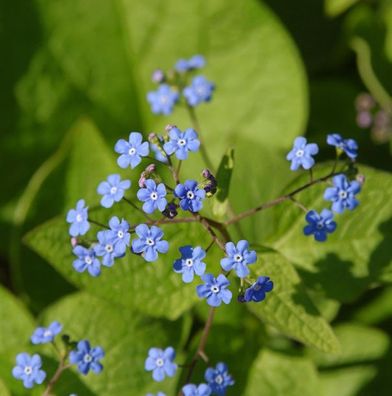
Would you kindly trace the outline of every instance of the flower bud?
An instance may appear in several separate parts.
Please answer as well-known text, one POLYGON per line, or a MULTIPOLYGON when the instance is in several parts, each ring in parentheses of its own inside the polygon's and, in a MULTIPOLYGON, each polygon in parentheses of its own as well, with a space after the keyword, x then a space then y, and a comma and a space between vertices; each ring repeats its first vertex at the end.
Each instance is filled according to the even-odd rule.
POLYGON ((358 174, 356 177, 356 180, 362 185, 364 184, 366 179, 365 177, 366 176, 362 174, 358 174))
POLYGON ((172 203, 168 203, 165 209, 162 213, 164 216, 170 219, 171 219, 177 216, 178 212, 177 211, 177 207, 178 207, 175 203, 171 202, 172 203))
POLYGON ((145 169, 145 173, 148 175, 154 172, 156 168, 156 165, 154 164, 149 164, 145 169))
POLYGON ((152 74, 151 78, 154 83, 160 83, 164 82, 165 78, 165 76, 164 72, 160 69, 156 69, 152 74))
POLYGON ((168 132, 172 129, 176 127, 176 126, 177 125, 169 124, 165 127, 165 131, 168 132))
POLYGON ((138 184, 140 188, 144 188, 145 187, 145 183, 146 179, 145 172, 142 172, 142 173, 139 179, 138 184))
POLYGON ((72 237, 71 239, 71 243, 72 247, 76 247, 78 243, 78 239, 76 237, 72 237))

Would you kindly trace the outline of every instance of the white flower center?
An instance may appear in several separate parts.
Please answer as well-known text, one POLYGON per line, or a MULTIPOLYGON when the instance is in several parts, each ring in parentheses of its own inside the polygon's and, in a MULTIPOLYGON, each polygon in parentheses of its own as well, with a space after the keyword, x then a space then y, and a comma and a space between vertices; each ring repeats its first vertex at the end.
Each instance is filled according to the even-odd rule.
POLYGON ((83 359, 85 363, 89 363, 92 362, 93 359, 91 355, 89 354, 85 354, 83 359))
POLYGON ((158 198, 158 194, 156 192, 152 192, 150 195, 150 198, 153 200, 157 200, 158 198))
POLYGON ((196 92, 201 96, 205 95, 206 91, 205 87, 203 86, 199 86, 196 88, 196 92))
POLYGON ((111 244, 107 244, 105 247, 106 252, 111 253, 113 250, 113 245, 111 244))
POLYGON ((156 366, 158 367, 162 367, 164 364, 164 360, 162 358, 158 358, 157 360, 156 358, 156 366))
POLYGON ((123 238, 124 236, 124 232, 121 230, 119 230, 117 234, 117 235, 119 238, 123 238))
POLYGON ((303 157, 304 153, 304 150, 300 149, 298 151, 297 149, 296 156, 299 157, 303 157))
POLYGON ((219 385, 221 385, 223 382, 223 377, 221 375, 217 375, 215 378, 215 382, 219 385))
POLYGON ((243 259, 242 255, 238 254, 237 253, 234 257, 234 260, 237 262, 241 262, 243 259))
POLYGON ((254 287, 254 291, 255 290, 257 291, 261 289, 261 286, 258 284, 257 283, 254 287))
POLYGON ((220 290, 220 288, 216 285, 215 285, 211 287, 211 291, 214 293, 218 293, 220 290))
POLYGON ((339 197, 342 199, 343 199, 347 198, 347 194, 348 195, 346 191, 341 190, 339 193, 339 197))
POLYGON ((27 376, 28 375, 32 374, 32 370, 33 371, 31 366, 27 366, 24 368, 24 372, 27 376))
POLYGON ((135 155, 136 151, 137 150, 133 147, 129 149, 128 154, 131 156, 135 155))
POLYGON ((154 240, 150 238, 147 238, 146 240, 146 244, 150 246, 153 246, 154 244, 154 240))
POLYGON ((186 145, 186 140, 184 139, 180 139, 179 141, 178 139, 178 144, 179 146, 183 146, 186 145))
POLYGON ((323 222, 321 221, 319 221, 316 226, 317 229, 322 229, 323 227, 323 222))
POLYGON ((48 337, 52 336, 52 332, 51 331, 47 329, 47 330, 44 331, 43 335, 44 337, 48 337))
POLYGON ((78 222, 82 222, 83 220, 83 216, 81 214, 77 214, 76 217, 76 221, 78 222))
POLYGON ((192 191, 188 191, 186 195, 188 199, 192 200, 193 198, 194 200, 194 196, 195 196, 193 192, 192 191))
POLYGON ((115 194, 117 192, 117 188, 118 187, 115 186, 111 187, 110 192, 111 194, 115 194))
POLYGON ((93 261, 91 257, 90 256, 86 256, 85 259, 85 263, 88 265, 92 264, 92 260, 93 261))
POLYGON ((190 258, 189 258, 185 260, 185 265, 188 267, 192 267, 193 265, 193 260, 190 258))
POLYGON ((169 99, 167 95, 162 95, 160 98, 161 105, 162 103, 163 105, 169 102, 169 99))

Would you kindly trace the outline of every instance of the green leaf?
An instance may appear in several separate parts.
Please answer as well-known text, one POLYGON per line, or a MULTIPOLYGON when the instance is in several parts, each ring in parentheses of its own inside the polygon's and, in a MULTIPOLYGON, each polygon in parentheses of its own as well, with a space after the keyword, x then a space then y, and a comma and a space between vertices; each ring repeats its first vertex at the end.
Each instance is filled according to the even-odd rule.
POLYGON ((325 10, 327 14, 328 15, 332 17, 338 16, 340 14, 344 12, 352 6, 357 2, 360 0, 324 0, 325 10))
MULTIPOLYGON (((182 283, 181 276, 173 271, 172 264, 179 255, 178 248, 186 243, 198 243, 203 239, 205 230, 197 223, 161 225, 165 235, 164 239, 169 241, 170 245, 168 254, 163 254, 155 263, 147 263, 140 257, 128 252, 125 258, 116 260, 116 264, 111 268, 103 268, 103 272, 99 278, 93 278, 86 273, 80 274, 73 269, 72 263, 75 258, 72 253, 68 232, 68 225, 62 216, 49 221, 28 234, 25 239, 28 245, 51 264, 72 283, 106 299, 131 308, 138 309, 149 315, 166 317, 175 319, 194 304, 198 299, 193 285, 182 283)), ((121 202, 109 210, 101 208, 94 210, 90 210, 90 218, 106 224, 112 215, 126 218, 132 223, 143 222, 143 217, 125 202, 121 202)), ((213 263, 218 261, 221 254, 217 247, 210 251, 207 262, 213 263)), ((93 235, 99 228, 94 226, 88 235, 93 235)))
POLYGON ((11 396, 11 394, 4 383, 0 379, 0 394, 3 396, 11 396))
MULTIPOLYGON (((335 216, 338 226, 335 232, 328 236, 328 240, 324 243, 318 243, 311 237, 304 236, 303 229, 305 222, 304 213, 290 202, 285 202, 274 209, 277 231, 270 239, 268 244, 277 250, 297 266, 304 283, 311 288, 322 291, 326 297, 344 302, 352 301, 374 282, 386 281, 390 283, 392 276, 392 262, 390 252, 390 248, 392 241, 392 229, 390 225, 392 217, 392 206, 384 204, 389 201, 392 191, 392 177, 389 173, 359 165, 359 172, 365 175, 366 180, 358 197, 360 204, 354 211, 347 211, 343 214, 335 216)), ((323 200, 323 193, 328 184, 319 184, 296 196, 307 208, 319 211, 323 208, 330 207, 330 202, 323 200)), ((285 192, 306 183, 308 179, 307 175, 301 175, 285 192)), ((316 177, 328 174, 330 168, 324 166, 316 170, 316 177)))
POLYGON ((216 175, 217 185, 218 183, 217 193, 215 194, 213 208, 213 214, 218 217, 223 217, 227 213, 228 203, 229 205, 228 199, 231 179, 234 167, 234 148, 229 148, 223 157, 219 165, 218 170, 216 175))
POLYGON ((341 353, 338 355, 313 354, 318 365, 322 367, 327 367, 360 363, 367 363, 382 358, 387 352, 390 345, 390 341, 388 335, 379 329, 353 323, 342 323, 333 328, 341 346, 341 353))
POLYGON ((365 385, 369 384, 372 379, 376 377, 377 373, 377 368, 370 365, 365 365, 363 366, 358 366, 338 369, 324 372, 320 374, 320 381, 321 385, 319 389, 323 392, 323 396, 355 396, 359 395, 365 385))
POLYGON ((256 275, 265 275, 270 277, 274 283, 274 288, 272 292, 267 294, 266 299, 260 303, 251 303, 247 304, 248 309, 263 321, 273 326, 284 334, 321 351, 331 353, 335 353, 339 351, 339 343, 327 321, 321 316, 306 293, 299 277, 291 263, 277 253, 266 253, 261 256, 262 264, 257 267, 256 275))
MULTIPOLYGON (((144 371, 144 364, 149 348, 154 346, 164 348, 171 345, 177 350, 181 326, 177 323, 172 323, 144 318, 129 310, 124 309, 84 293, 78 293, 65 298, 48 309, 43 316, 43 321, 48 323, 54 320, 60 321, 63 325, 65 333, 70 335, 73 340, 88 339, 92 345, 101 345, 106 353, 102 361, 104 369, 100 375, 79 376, 83 382, 94 395, 105 396, 115 396, 141 395, 159 390, 172 394, 174 391, 175 379, 168 379, 163 383, 154 383, 149 372, 144 371)), ((74 391, 65 378, 60 380, 57 389, 62 390, 61 394, 68 394, 74 391)))
POLYGON ((23 345, 27 343, 34 329, 34 321, 32 317, 20 301, 15 298, 12 294, 1 286, 0 287, 0 317, 2 318, 0 322, 0 354, 13 347, 23 345))
POLYGON ((89 206, 93 206, 99 203, 100 197, 96 191, 98 184, 102 181, 106 179, 109 174, 114 173, 119 173, 119 169, 116 162, 114 151, 110 150, 95 126, 89 119, 83 118, 78 121, 71 130, 73 137, 73 143, 71 149, 65 184, 66 184, 66 207, 74 207, 77 200, 84 198, 89 206))
POLYGON ((361 306, 355 314, 355 319, 361 322, 366 324, 371 325, 377 324, 385 320, 392 316, 392 288, 388 287, 381 292, 377 297, 365 305, 361 306))
POLYGON ((278 396, 282 395, 299 396, 309 396, 320 395, 320 386, 317 371, 311 361, 305 357, 285 355, 265 349, 259 353, 250 371, 248 383, 243 396, 254 396, 262 393, 263 396, 278 396))
MULTIPOLYGON (((165 124, 173 121, 173 117, 159 118, 152 116, 145 99, 146 93, 154 88, 150 80, 150 73, 158 67, 170 68, 178 58, 200 53, 206 56, 209 64, 205 71, 206 76, 218 84, 212 105, 200 106, 200 116, 207 128, 202 127, 204 136, 209 136, 210 147, 220 156, 230 140, 234 142, 245 136, 255 141, 281 147, 303 130, 307 116, 307 95, 304 69, 294 44, 280 23, 264 4, 255 0, 247 0, 239 3, 235 0, 221 0, 212 2, 171 0, 161 4, 156 1, 144 3, 134 0, 118 0, 110 2, 103 0, 69 0, 66 5, 48 0, 39 0, 39 11, 48 39, 50 49, 69 79, 98 107, 102 107, 123 124, 138 125, 143 122, 148 129, 162 129, 165 124), (74 15, 78 15, 78 25, 74 26, 68 22, 74 15), (97 42, 101 50, 96 51, 97 42)), ((175 111, 175 123, 181 127, 189 126, 189 120, 185 112, 175 111)))

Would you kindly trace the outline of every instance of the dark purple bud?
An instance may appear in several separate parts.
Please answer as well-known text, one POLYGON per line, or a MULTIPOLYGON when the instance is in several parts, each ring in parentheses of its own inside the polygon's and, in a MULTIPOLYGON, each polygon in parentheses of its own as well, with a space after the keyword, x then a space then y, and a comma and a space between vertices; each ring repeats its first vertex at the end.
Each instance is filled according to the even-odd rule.
POLYGON ((156 69, 152 74, 151 78, 154 83, 161 83, 165 80, 165 76, 164 72, 160 69, 156 69))
POLYGON ((177 211, 177 205, 172 202, 170 204, 169 202, 165 209, 162 213, 164 216, 170 219, 171 219, 177 216, 178 212, 177 211))
POLYGON ((245 296, 243 294, 239 294, 237 298, 237 301, 241 303, 246 303, 247 301, 245 300, 245 296))
POLYGON ((209 178, 213 175, 212 174, 209 169, 206 168, 206 170, 205 168, 202 172, 202 176, 205 178, 209 178))

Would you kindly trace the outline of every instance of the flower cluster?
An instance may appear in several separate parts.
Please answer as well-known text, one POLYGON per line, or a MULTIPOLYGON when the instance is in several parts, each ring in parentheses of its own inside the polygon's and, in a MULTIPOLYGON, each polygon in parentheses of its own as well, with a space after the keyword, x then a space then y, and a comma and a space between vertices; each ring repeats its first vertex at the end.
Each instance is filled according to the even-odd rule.
MULTIPOLYGON (((61 338, 63 345, 62 350, 57 343, 56 338, 61 332, 63 327, 59 322, 54 321, 47 327, 40 327, 36 328, 31 337, 31 342, 36 345, 41 344, 49 344, 53 345, 55 352, 58 353, 61 363, 65 368, 66 360, 69 360, 69 365, 76 365, 80 373, 84 375, 88 374, 90 370, 97 374, 103 370, 103 366, 100 361, 105 355, 102 347, 91 347, 88 340, 82 340, 77 343, 71 342, 69 336, 65 334, 61 338)), ((38 354, 31 355, 26 352, 21 352, 16 357, 16 364, 12 371, 13 377, 23 382, 24 387, 30 389, 36 384, 41 385, 47 377, 46 373, 42 368, 43 364, 41 356, 38 354)))
POLYGON ((174 107, 183 97, 187 105, 191 107, 195 107, 204 102, 209 102, 216 86, 202 75, 193 76, 191 83, 187 86, 187 78, 196 70, 203 68, 205 65, 205 60, 203 56, 199 55, 195 55, 189 59, 181 59, 176 62, 173 68, 166 73, 160 69, 153 71, 152 78, 153 82, 159 84, 157 90, 147 93, 147 99, 150 104, 153 113, 158 114, 168 115, 172 113, 174 107))
MULTIPOLYGON (((206 383, 194 384, 190 383, 186 384, 182 387, 182 392, 184 396, 209 396, 214 394, 220 396, 224 396, 228 387, 234 385, 234 381, 231 375, 229 374, 227 365, 221 362, 216 365, 215 368, 210 367, 206 369, 204 378, 205 378, 206 383)), ((152 377, 154 381, 161 382, 167 377, 173 377, 177 370, 178 366, 175 362, 176 354, 174 348, 170 346, 164 349, 154 347, 149 349, 147 357, 145 361, 145 370, 152 373, 152 377)), ((158 392, 158 395, 165 395, 161 392, 158 392)))
MULTIPOLYGON (((334 219, 333 212, 342 213, 347 209, 352 210, 357 207, 359 203, 355 196, 361 191, 361 185, 359 181, 355 180, 351 180, 344 174, 334 173, 335 165, 331 175, 332 177, 333 187, 328 187, 324 193, 324 199, 332 202, 331 209, 324 209, 319 213, 315 210, 311 210, 307 211, 305 218, 308 224, 303 229, 305 235, 313 235, 316 241, 326 241, 327 235, 335 231, 337 225, 334 219)), ((291 170, 297 170, 301 167, 306 170, 310 170, 316 164, 313 156, 317 154, 319 150, 317 144, 313 143, 308 144, 304 137, 297 137, 294 142, 294 146, 287 156, 287 159, 291 161, 291 170)), ((335 133, 327 135, 327 144, 334 147, 336 151, 336 162, 342 154, 345 154, 348 160, 352 162, 356 160, 358 153, 358 145, 356 141, 352 139, 344 139, 339 133, 335 133)))

